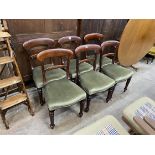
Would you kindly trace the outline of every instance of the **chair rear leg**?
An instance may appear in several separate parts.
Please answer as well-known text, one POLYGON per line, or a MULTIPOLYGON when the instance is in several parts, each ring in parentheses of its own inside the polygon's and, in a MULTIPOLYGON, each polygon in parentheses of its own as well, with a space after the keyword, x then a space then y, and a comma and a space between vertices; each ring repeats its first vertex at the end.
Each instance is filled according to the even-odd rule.
POLYGON ((113 87, 109 88, 108 93, 106 100, 106 103, 110 102, 108 101, 111 100, 113 93, 117 84, 116 83, 113 87))
POLYGON ((8 128, 9 130, 9 125, 7 121, 6 122, 6 117, 5 116, 7 111, 5 110, 1 111, 0 111, 3 122, 7 130, 8 128))
POLYGON ((49 109, 50 124, 50 128, 53 129, 54 129, 55 126, 54 121, 54 112, 55 110, 50 111, 49 109))
POLYGON ((32 105, 29 99, 26 101, 26 105, 28 106, 28 110, 31 115, 34 116, 35 115, 34 111, 32 107, 32 105))
POLYGON ((43 97, 42 88, 37 88, 39 96, 41 106, 43 106, 45 102, 44 101, 43 97))
POLYGON ((85 107, 84 111, 87 112, 89 111, 90 101, 91 100, 90 95, 87 94, 87 100, 86 109, 85 107))
POLYGON ((81 100, 83 101, 80 101, 80 110, 79 117, 82 117, 83 116, 83 112, 84 108, 85 100, 81 100))
POLYGON ((128 78, 124 89, 124 93, 126 91, 130 82, 132 77, 130 77, 131 78, 128 78))

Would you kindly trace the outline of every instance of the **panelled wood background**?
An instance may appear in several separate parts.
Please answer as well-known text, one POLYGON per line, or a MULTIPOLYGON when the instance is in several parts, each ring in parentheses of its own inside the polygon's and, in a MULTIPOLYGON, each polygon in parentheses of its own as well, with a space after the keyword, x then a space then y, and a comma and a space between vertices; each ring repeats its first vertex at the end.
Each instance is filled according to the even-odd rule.
MULTIPOLYGON (((32 73, 27 55, 22 46, 23 43, 28 40, 33 38, 44 37, 48 37, 56 40, 60 38, 61 37, 68 35, 76 35, 77 31, 77 20, 75 19, 62 19, 64 20, 58 19, 36 19, 27 20, 19 19, 12 20, 14 19, 10 20, 7 20, 8 24, 9 30, 12 36, 12 43, 15 51, 18 64, 21 71, 21 73, 25 81, 32 79, 32 73)), ((94 32, 98 32, 104 34, 105 36, 104 40, 113 39, 119 40, 123 31, 124 28, 127 23, 128 20, 124 19, 105 19, 107 20, 101 19, 83 19, 82 21, 81 28, 81 32, 80 36, 82 37, 86 34, 94 32)))

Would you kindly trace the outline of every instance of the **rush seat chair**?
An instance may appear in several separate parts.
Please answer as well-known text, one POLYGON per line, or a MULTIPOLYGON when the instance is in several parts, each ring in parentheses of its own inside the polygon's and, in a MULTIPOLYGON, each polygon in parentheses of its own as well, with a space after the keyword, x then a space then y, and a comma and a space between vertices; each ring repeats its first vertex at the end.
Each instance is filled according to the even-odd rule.
MULTIPOLYGON (((82 42, 80 37, 76 36, 65 36, 67 37, 63 37, 58 40, 58 42, 61 46, 63 48, 71 49, 73 52, 73 59, 71 59, 70 64, 70 75, 72 80, 75 80, 76 74, 76 60, 75 49, 82 44, 80 43, 82 42)), ((81 74, 85 72, 87 72, 91 70, 93 70, 93 68, 91 64, 84 62, 86 63, 82 63, 79 67, 79 74, 81 74)))
MULTIPOLYGON (((54 41, 53 39, 45 38, 36 38, 38 39, 34 39, 24 42, 23 46, 26 51, 28 55, 32 71, 33 77, 33 79, 38 91, 41 105, 43 105, 44 101, 42 88, 43 86, 43 78, 41 69, 41 65, 39 61, 38 61, 36 57, 38 53, 44 50, 54 48, 54 41)), ((65 71, 61 70, 63 69, 59 69, 57 70, 52 70, 49 72, 48 72, 46 76, 47 80, 48 81, 57 79, 65 77, 66 75, 65 71)))
POLYGON ((108 116, 105 116, 101 119, 100 119, 89 125, 75 132, 74 135, 129 135, 129 134, 126 130, 119 122, 115 117, 111 115, 106 115, 108 116))
POLYGON ((101 44, 102 52, 101 51, 100 62, 100 72, 101 72, 114 80, 115 80, 116 84, 123 81, 126 81, 126 86, 125 84, 124 92, 126 91, 129 84, 133 75, 133 71, 131 71, 131 70, 121 66, 115 63, 115 62, 117 58, 117 51, 119 44, 119 42, 114 40, 109 40, 111 41, 106 41, 101 44), (113 57, 112 62, 111 64, 103 65, 102 64, 102 59, 104 59, 104 57, 113 57), (112 46, 117 49, 116 50, 115 53, 110 53, 104 54, 107 47, 111 47, 112 46))
MULTIPOLYGON (((88 34, 84 36, 84 40, 86 44, 97 44, 101 46, 101 45, 103 41, 102 41, 104 37, 104 35, 99 33, 91 33, 89 34, 88 34)), ((107 57, 103 57, 102 60, 102 65, 112 64, 110 63, 112 63, 112 59, 111 59, 107 57)), ((100 61, 100 57, 98 54, 96 62, 96 70, 100 69, 99 68, 100 61)))
POLYGON ((69 80, 69 72, 70 60, 73 56, 73 52, 71 50, 67 49, 61 49, 57 48, 59 49, 51 49, 45 50, 41 52, 37 55, 37 59, 42 63, 42 72, 44 85, 45 93, 45 101, 48 106, 50 119, 51 123, 50 122, 50 127, 53 129, 55 125, 54 122, 54 111, 57 109, 65 107, 69 107, 78 102, 80 102, 80 110, 79 117, 82 117, 83 114, 84 102, 86 98, 86 93, 78 86, 74 83, 69 80), (61 68, 65 68, 66 74, 66 76, 61 78, 53 80, 54 81, 47 82, 46 72, 47 72, 51 70, 57 70, 61 68), (44 67, 44 63, 47 58, 54 58, 61 59, 60 64, 54 65, 47 68, 44 67))
POLYGON ((154 120, 155 120, 155 101, 154 101, 151 99, 147 97, 143 97, 139 99, 138 99, 126 107, 123 111, 123 119, 128 125, 131 129, 131 131, 134 131, 134 133, 143 134, 148 134, 135 122, 134 117, 138 117, 143 118, 146 116, 154 120))
POLYGON ((76 75, 76 82, 86 91, 87 95, 87 104, 85 110, 85 112, 88 112, 89 110, 90 100, 90 96, 94 94, 108 90, 108 95, 106 99, 106 103, 107 102, 112 98, 113 90, 114 92, 115 81, 107 76, 99 72, 95 71, 96 66, 96 62, 97 54, 100 54, 101 48, 99 45, 93 44, 88 44, 86 45, 82 45, 78 47, 75 49, 75 53, 77 58, 76 75), (79 73, 79 65, 86 62, 90 62, 92 61, 93 63, 93 70, 80 74, 79 73), (92 51, 94 51, 94 58, 86 57, 86 59, 83 59, 79 60, 80 54, 82 53, 86 53, 87 56, 87 52, 88 53, 92 51))

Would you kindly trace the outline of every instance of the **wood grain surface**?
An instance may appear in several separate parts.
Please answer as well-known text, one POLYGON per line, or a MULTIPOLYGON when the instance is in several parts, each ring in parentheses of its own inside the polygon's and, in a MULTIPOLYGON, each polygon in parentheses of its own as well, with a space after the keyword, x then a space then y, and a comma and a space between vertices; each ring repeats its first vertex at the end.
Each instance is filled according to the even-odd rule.
POLYGON ((118 58, 121 65, 126 66, 130 66, 136 63, 146 55, 155 42, 155 20, 129 20, 129 21, 125 28, 121 37, 120 44, 118 51, 118 58))

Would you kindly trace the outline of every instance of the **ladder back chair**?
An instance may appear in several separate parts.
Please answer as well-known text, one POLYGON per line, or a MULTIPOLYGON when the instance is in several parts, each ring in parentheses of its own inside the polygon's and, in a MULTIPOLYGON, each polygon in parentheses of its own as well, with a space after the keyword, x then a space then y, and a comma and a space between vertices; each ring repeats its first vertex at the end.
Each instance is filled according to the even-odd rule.
POLYGON ((86 98, 86 93, 78 86, 74 83, 69 80, 69 74, 70 60, 73 56, 73 52, 72 51, 68 49, 63 49, 59 48, 57 49, 51 49, 45 50, 41 52, 37 55, 37 59, 42 63, 42 71, 45 93, 45 101, 48 106, 50 119, 51 123, 50 122, 50 127, 53 129, 55 125, 54 122, 54 111, 57 109, 65 107, 69 107, 78 102, 80 102, 80 110, 79 117, 82 117, 83 114, 84 102, 86 98), (47 82, 46 72, 57 69, 58 68, 64 68, 65 72, 66 70, 66 75, 65 77, 61 79, 57 79, 50 82, 47 82), (56 58, 61 60, 59 64, 48 67, 50 68, 45 68, 44 65, 45 59, 47 59, 48 58, 56 58))
MULTIPOLYGON (((86 44, 96 44, 101 46, 102 43, 104 38, 104 35, 99 33, 91 33, 89 34, 88 34, 84 36, 84 40, 86 44)), ((103 63, 102 61, 102 65, 104 65, 111 64, 112 60, 110 58, 106 57, 105 56, 103 60, 102 58, 103 63)), ((99 66, 100 62, 99 64, 100 58, 99 54, 97 57, 96 64, 96 70, 100 69, 99 68, 99 66)))
MULTIPOLYGON (((41 65, 39 61, 38 61, 36 57, 38 53, 44 50, 54 48, 55 44, 53 39, 47 38, 36 38, 38 39, 33 39, 25 42, 23 45, 24 49, 26 50, 29 57, 29 60, 31 65, 33 77, 34 82, 37 88, 39 94, 40 100, 41 105, 43 105, 44 101, 42 90, 43 84, 43 78, 41 69, 41 65)), ((53 72, 53 71, 47 73, 47 77, 48 81, 50 80, 62 78, 66 76, 65 71, 61 70, 62 69, 58 69, 53 72)), ((48 60, 48 64, 50 62, 51 64, 55 62, 54 61, 48 60)))
POLYGON ((112 96, 115 86, 115 81, 107 76, 99 72, 95 71, 96 67, 96 63, 97 55, 100 54, 101 50, 101 48, 99 45, 93 44, 88 44, 86 45, 82 45, 76 48, 75 53, 77 58, 76 75, 76 80, 79 85, 84 89, 87 95, 87 104, 85 110, 85 112, 87 112, 89 111, 90 99, 91 99, 90 97, 94 94, 108 90, 108 95, 106 99, 106 103, 107 102, 112 98, 112 96), (90 62, 92 61, 93 63, 93 70, 80 74, 79 73, 79 66, 81 63, 90 62), (79 60, 79 57, 81 53, 86 53, 86 56, 90 51, 94 51, 94 56, 93 58, 87 57, 85 59, 79 60))
MULTIPOLYGON (((73 52, 73 59, 71 59, 70 66, 70 75, 72 80, 74 81, 76 76, 76 60, 75 49, 79 46, 80 46, 82 41, 80 37, 76 36, 65 36, 67 37, 63 37, 58 40, 58 42, 61 46, 63 48, 71 49, 73 52)), ((93 67, 88 63, 84 63, 80 65, 79 70, 80 73, 89 72, 87 71, 93 70, 93 67)))
POLYGON ((124 89, 124 93, 126 91, 129 84, 133 75, 133 71, 131 71, 131 70, 124 67, 120 65, 115 63, 117 60, 117 51, 119 46, 119 42, 114 40, 108 40, 110 41, 106 41, 101 44, 102 52, 101 51, 100 62, 100 73, 101 71, 104 75, 105 74, 114 80, 115 80, 116 84, 123 81, 127 81, 124 89), (102 59, 104 59, 104 57, 113 57, 112 62, 112 63, 105 66, 102 65, 102 59), (105 50, 107 47, 111 47, 111 46, 115 48, 115 53, 106 53, 105 50))

